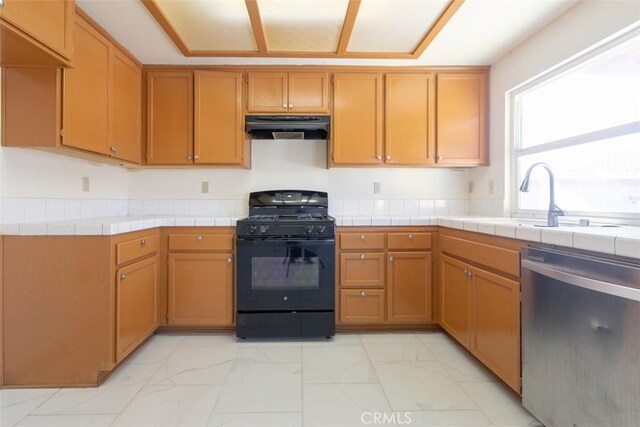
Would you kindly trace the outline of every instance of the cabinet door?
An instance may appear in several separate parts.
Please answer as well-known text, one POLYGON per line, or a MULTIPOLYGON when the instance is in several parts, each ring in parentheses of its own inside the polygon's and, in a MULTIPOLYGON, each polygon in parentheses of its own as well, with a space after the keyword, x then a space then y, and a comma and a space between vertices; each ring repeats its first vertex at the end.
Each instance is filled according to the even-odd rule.
POLYGON ((120 269, 117 273, 116 302, 116 359, 118 363, 132 351, 149 336, 151 335, 158 325, 157 313, 158 293, 158 268, 157 257, 150 258, 120 269))
POLYGON ((146 159, 148 164, 191 164, 193 153, 193 76, 192 72, 156 72, 147 74, 147 152, 146 159))
POLYGON ((384 253, 342 253, 340 256, 340 287, 371 288, 384 288, 385 280, 384 272, 385 262, 384 253))
POLYGON ((340 291, 340 322, 344 324, 376 324, 385 322, 384 308, 385 290, 357 289, 344 289, 340 291))
POLYGON ((432 270, 431 266, 432 258, 430 252, 388 252, 387 281, 387 321, 392 322, 417 323, 425 323, 431 321, 432 305, 432 289, 431 284, 432 270))
POLYGON ((71 68, 64 70, 64 108, 63 112, 65 125, 63 145, 82 149, 97 153, 108 154, 108 108, 109 66, 110 46, 108 41, 91 26, 82 19, 77 19, 75 27, 74 59, 71 68))
POLYGON ((292 113, 304 113, 329 114, 329 104, 328 73, 288 73, 288 110, 292 113))
POLYGON ((287 73, 248 73, 248 89, 247 112, 252 113, 280 113, 287 112, 288 107, 287 86, 287 73))
POLYGON ((242 81, 242 73, 234 73, 195 71, 194 76, 195 117, 194 126, 194 163, 201 163, 238 165, 242 164, 243 148, 242 81))
POLYGON ((333 114, 331 130, 332 134, 332 160, 334 164, 379 164, 382 160, 382 151, 381 128, 382 119, 381 96, 381 74, 334 74, 333 114))
POLYGON ((385 163, 404 165, 422 165, 433 164, 435 160, 435 79, 433 74, 387 74, 385 78, 385 163))
POLYGON ((452 335, 457 340, 466 347, 469 348, 471 344, 471 291, 470 280, 468 276, 469 266, 442 254, 440 264, 440 322, 444 329, 452 335))
POLYGON ((466 165, 478 165, 487 164, 487 96, 486 92, 487 76, 483 72, 473 74, 438 74, 437 79, 437 120, 436 124, 437 132, 437 164, 466 165))
POLYGON ((509 385, 514 390, 519 394, 520 364, 520 320, 519 283, 485 271, 480 269, 472 269, 474 300, 473 320, 474 334, 471 351, 488 367, 509 385))
POLYGON ((124 54, 117 49, 113 47, 111 58, 111 95, 109 105, 110 109, 109 128, 110 151, 112 157, 133 162, 140 163, 141 149, 141 68, 124 54))
POLYGON ((233 298, 233 265, 231 253, 217 254, 203 254, 186 253, 182 254, 169 254, 168 281, 168 323, 175 325, 206 325, 211 326, 232 325, 234 309, 233 298))
MULTIPOLYGON (((72 40, 74 21, 74 0, 4 0, 4 6, 0 8, 0 17, 21 30, 32 38, 35 45, 41 46, 51 50, 66 60, 71 59, 73 47, 72 40)), ((31 62, 25 55, 21 57, 5 58, 10 60, 6 64, 3 60, 2 65, 49 65, 50 61, 40 64, 31 62), (15 63, 12 59, 18 59, 19 63, 15 63)), ((11 41, 19 39, 7 33, 5 36, 4 30, 0 29, 1 34, 11 41)), ((4 37, 0 37, 3 49, 12 50, 13 46, 4 46, 4 37)))

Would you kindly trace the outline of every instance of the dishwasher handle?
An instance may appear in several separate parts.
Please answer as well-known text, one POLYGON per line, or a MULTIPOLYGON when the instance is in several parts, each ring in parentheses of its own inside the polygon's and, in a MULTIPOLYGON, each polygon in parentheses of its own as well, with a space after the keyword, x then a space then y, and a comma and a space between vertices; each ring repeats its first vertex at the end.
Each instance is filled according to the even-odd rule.
POLYGON ((577 275, 553 268, 540 263, 532 261, 527 259, 523 259, 520 264, 524 268, 559 281, 587 289, 615 296, 640 302, 640 289, 636 289, 577 275))

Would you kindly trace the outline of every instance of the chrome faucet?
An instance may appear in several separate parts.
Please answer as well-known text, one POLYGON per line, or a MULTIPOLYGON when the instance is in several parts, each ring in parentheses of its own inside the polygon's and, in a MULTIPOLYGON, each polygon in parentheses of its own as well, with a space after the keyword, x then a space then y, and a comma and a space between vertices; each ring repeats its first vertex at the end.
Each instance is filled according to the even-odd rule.
POLYGON ((558 207, 555 203, 554 176, 550 167, 546 163, 538 162, 529 167, 519 188, 520 192, 528 192, 530 184, 530 175, 533 169, 537 166, 541 166, 546 169, 549 175, 550 195, 549 206, 547 216, 547 227, 558 227, 558 216, 562 216, 565 215, 564 211, 558 207))

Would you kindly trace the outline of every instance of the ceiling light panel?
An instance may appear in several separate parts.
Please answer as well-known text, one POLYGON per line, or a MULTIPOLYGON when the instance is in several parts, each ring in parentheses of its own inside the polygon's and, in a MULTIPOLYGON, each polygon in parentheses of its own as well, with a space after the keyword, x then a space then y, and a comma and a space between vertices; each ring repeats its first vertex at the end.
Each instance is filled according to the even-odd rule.
POLYGON ((156 0, 157 4, 167 17, 190 50, 229 51, 257 51, 257 47, 253 33, 250 20, 244 0, 156 0))
POLYGON ((345 0, 257 0, 263 25, 268 50, 272 52, 336 52, 349 1, 345 0))
POLYGON ((449 0, 362 0, 358 12, 350 41, 347 48, 347 52, 413 53, 433 25, 449 4, 449 0))

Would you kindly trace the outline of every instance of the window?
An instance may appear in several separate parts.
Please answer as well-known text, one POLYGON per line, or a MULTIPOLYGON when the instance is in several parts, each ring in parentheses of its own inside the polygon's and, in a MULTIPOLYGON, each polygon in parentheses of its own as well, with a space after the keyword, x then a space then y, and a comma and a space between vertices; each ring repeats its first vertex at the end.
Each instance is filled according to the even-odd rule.
POLYGON ((546 212, 549 202, 548 176, 542 168, 532 171, 529 193, 516 191, 528 168, 537 161, 547 163, 553 171, 555 178, 556 203, 567 215, 640 219, 640 31, 636 30, 598 48, 554 71, 542 76, 512 92, 514 152, 514 196, 514 213, 528 215, 546 212))

